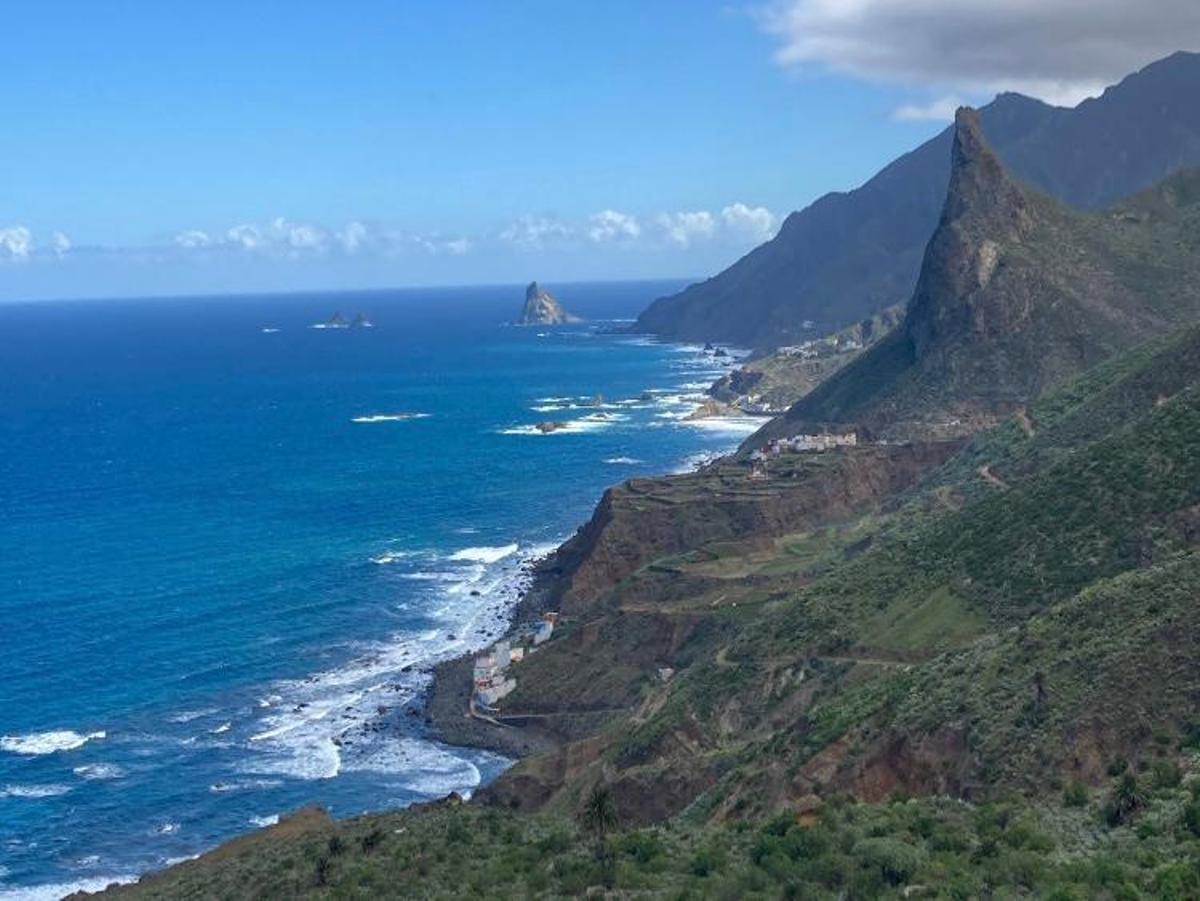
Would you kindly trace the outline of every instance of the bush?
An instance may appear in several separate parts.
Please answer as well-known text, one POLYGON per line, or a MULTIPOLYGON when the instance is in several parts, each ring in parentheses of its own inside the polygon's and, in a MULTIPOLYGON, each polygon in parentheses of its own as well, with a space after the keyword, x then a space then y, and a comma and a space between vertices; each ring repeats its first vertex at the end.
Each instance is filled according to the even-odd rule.
POLYGON ((1078 808, 1086 806, 1089 800, 1090 796, 1087 786, 1083 783, 1079 781, 1073 781, 1066 786, 1063 792, 1063 804, 1068 807, 1078 808))
POLYGON ((1195 800, 1188 804, 1184 809, 1183 820, 1185 827, 1190 831, 1192 835, 1200 838, 1200 800, 1195 800))
POLYGON ((1154 763, 1152 771, 1153 784, 1160 789, 1168 789, 1178 787, 1182 779, 1182 773, 1180 767, 1172 761, 1160 760, 1154 763))
POLYGON ((864 867, 875 870, 885 883, 895 886, 908 882, 924 862, 925 855, 922 850, 898 840, 886 838, 870 838, 859 842, 855 848, 855 854, 861 858, 864 867))
POLYGON ((621 836, 616 843, 617 851, 630 857, 641 865, 649 864, 663 853, 663 844, 657 833, 650 831, 638 831, 621 836))

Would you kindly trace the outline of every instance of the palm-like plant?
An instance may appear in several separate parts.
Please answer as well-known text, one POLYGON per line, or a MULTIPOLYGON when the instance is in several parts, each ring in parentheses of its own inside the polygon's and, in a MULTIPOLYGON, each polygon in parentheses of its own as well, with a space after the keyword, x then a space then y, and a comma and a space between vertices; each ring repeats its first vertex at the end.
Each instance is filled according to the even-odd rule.
POLYGON ((602 846, 608 835, 617 826, 617 817, 610 790, 607 786, 595 785, 589 795, 580 814, 580 821, 583 829, 593 837, 602 846))

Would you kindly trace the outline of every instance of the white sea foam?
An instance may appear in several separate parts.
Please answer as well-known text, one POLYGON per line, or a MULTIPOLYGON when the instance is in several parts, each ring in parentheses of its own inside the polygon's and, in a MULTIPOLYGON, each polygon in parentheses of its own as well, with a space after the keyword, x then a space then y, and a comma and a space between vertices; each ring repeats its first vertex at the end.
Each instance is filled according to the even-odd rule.
POLYGON ((730 417, 710 417, 697 419, 681 420, 679 424, 712 432, 739 436, 752 434, 762 427, 767 420, 759 417, 737 416, 730 417))
POLYGON ((40 799, 61 796, 71 791, 71 786, 59 784, 28 784, 26 785, 7 785, 0 787, 0 798, 40 799))
POLYGON ((201 709, 183 711, 168 718, 170 722, 181 724, 187 723, 199 718, 205 717, 217 712, 217 708, 205 708, 201 709))
POLYGON ((635 465, 643 463, 644 461, 637 458, 626 456, 620 456, 603 459, 603 462, 611 465, 635 465))
POLYGON ((253 826, 257 828, 264 828, 278 824, 280 816, 278 813, 262 816, 251 816, 248 821, 253 826))
POLYGON ((220 782, 210 785, 209 791, 217 794, 233 792, 263 790, 277 787, 283 784, 279 779, 252 779, 250 780, 241 780, 230 782, 220 782))
POLYGON ((473 547, 460 550, 450 555, 449 559, 453 561, 460 561, 484 563, 495 563, 517 552, 519 545, 515 543, 497 547, 473 547))
POLYGON ((553 429, 543 429, 535 425, 524 425, 501 429, 498 433, 508 435, 551 436, 559 435, 580 434, 606 429, 627 419, 626 415, 598 412, 558 424, 553 429))
POLYGON ((42 755, 77 749, 92 740, 104 739, 107 734, 103 731, 96 731, 85 735, 69 730, 54 730, 51 731, 21 735, 0 737, 0 749, 13 753, 24 755, 42 755))
POLYGON ((180 828, 180 824, 176 822, 163 822, 156 826, 154 830, 155 834, 162 835, 169 835, 177 833, 180 828))
MULTIPOLYGON (((478 783, 479 776, 472 761, 480 759, 478 752, 460 754, 420 740, 404 737, 385 721, 409 705, 430 685, 433 664, 483 648, 506 630, 513 602, 529 583, 527 563, 547 548, 521 549, 515 545, 466 548, 446 559, 453 560, 454 582, 430 583, 431 601, 441 598, 442 604, 423 603, 425 612, 437 625, 417 632, 403 631, 382 642, 369 644, 365 652, 341 666, 300 679, 279 682, 273 687, 282 700, 259 713, 256 732, 248 743, 250 752, 238 767, 244 774, 284 776, 312 780, 330 778, 344 771, 365 770, 411 773, 411 791, 430 792, 420 786, 424 773, 440 795, 452 790, 467 791, 478 783)), ((229 791, 241 786, 218 784, 212 791, 229 791)))
POLYGON ((352 417, 351 422, 356 423, 365 424, 391 422, 398 422, 428 418, 432 415, 428 413, 416 413, 407 412, 403 413, 371 414, 352 417))
POLYGON ((104 763, 97 763, 84 765, 73 768, 73 774, 87 780, 107 780, 120 778, 125 775, 125 771, 120 767, 114 764, 104 763))
POLYGON ((16 888, 0 888, 0 901, 56 901, 77 892, 99 892, 112 883, 127 884, 137 881, 138 876, 129 874, 91 877, 74 882, 36 885, 16 888))
POLYGON ((227 721, 216 727, 210 730, 210 734, 222 734, 229 731, 232 725, 231 722, 227 721))
POLYGON ((389 565, 405 559, 410 558, 413 554, 407 551, 395 551, 389 550, 371 558, 371 562, 377 565, 389 565))
POLYGON ((264 334, 272 334, 277 333, 281 330, 279 328, 271 327, 263 327, 260 331, 264 334))

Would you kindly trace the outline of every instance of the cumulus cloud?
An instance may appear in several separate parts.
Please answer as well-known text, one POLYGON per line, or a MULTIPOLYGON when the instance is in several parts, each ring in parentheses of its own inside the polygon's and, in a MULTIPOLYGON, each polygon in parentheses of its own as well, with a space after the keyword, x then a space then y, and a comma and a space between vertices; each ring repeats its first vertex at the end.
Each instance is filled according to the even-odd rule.
POLYGON ((892 115, 896 121, 943 121, 947 122, 953 120, 956 110, 968 102, 957 95, 950 95, 933 99, 925 103, 911 103, 902 105, 895 110, 892 115))
POLYGON ((173 239, 173 243, 177 246, 186 249, 192 249, 206 247, 213 243, 212 239, 206 232, 199 230, 189 230, 176 235, 173 239))
POLYGON ((740 202, 722 208, 721 217, 725 225, 737 235, 758 242, 766 241, 774 235, 777 224, 777 217, 764 206, 752 207, 740 202))
POLYGON ((499 236, 501 240, 522 249, 531 250, 542 249, 548 242, 573 237, 574 229, 563 222, 545 217, 522 216, 500 232, 499 236))
MULTIPOLYGON (((1072 105, 1137 69, 1176 50, 1200 47, 1200 4, 1193 0, 900 0, 777 0, 763 11, 763 25, 781 41, 776 59, 784 65, 808 65, 875 80, 979 95, 1014 89, 1053 103, 1072 105)), ((931 103, 924 111, 931 115, 943 109, 931 103)), ((923 111, 914 105, 909 114, 923 111)))
POLYGON ((660 214, 656 221, 667 237, 673 242, 681 247, 687 247, 696 241, 711 238, 716 230, 716 219, 710 212, 702 210, 660 214))
POLYGON ((72 243, 69 237, 63 231, 54 231, 51 236, 51 247, 52 251, 56 257, 61 257, 69 253, 72 247, 72 243))
POLYGON ((0 259, 5 259, 13 261, 24 261, 30 258, 34 250, 32 233, 28 227, 17 225, 0 228, 0 259))
POLYGON ((611 209, 606 209, 591 216, 589 220, 588 236, 593 242, 600 243, 637 239, 641 233, 641 227, 636 217, 611 209))

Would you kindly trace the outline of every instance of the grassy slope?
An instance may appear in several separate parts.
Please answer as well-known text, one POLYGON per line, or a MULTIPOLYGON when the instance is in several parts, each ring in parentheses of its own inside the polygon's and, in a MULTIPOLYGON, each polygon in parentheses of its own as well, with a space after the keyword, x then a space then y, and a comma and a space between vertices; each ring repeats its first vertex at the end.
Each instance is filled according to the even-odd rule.
POLYGON ((690 828, 678 825, 614 831, 600 856, 596 844, 570 821, 460 805, 375 816, 281 833, 269 829, 222 857, 186 863, 121 893, 150 898, 457 898, 575 897, 607 887, 622 897, 807 898, 1024 896, 1036 886, 1038 898, 1190 898, 1200 891, 1200 840, 1189 826, 1200 804, 1192 799, 1200 783, 1179 784, 1177 771, 1149 770, 1138 779, 1147 804, 1136 825, 1103 829, 1102 808, 1106 793, 1073 792, 1070 806, 1054 801, 1032 805, 1007 802, 980 805, 944 800, 898 800, 877 806, 833 801, 805 825, 787 815, 758 823, 690 828))

